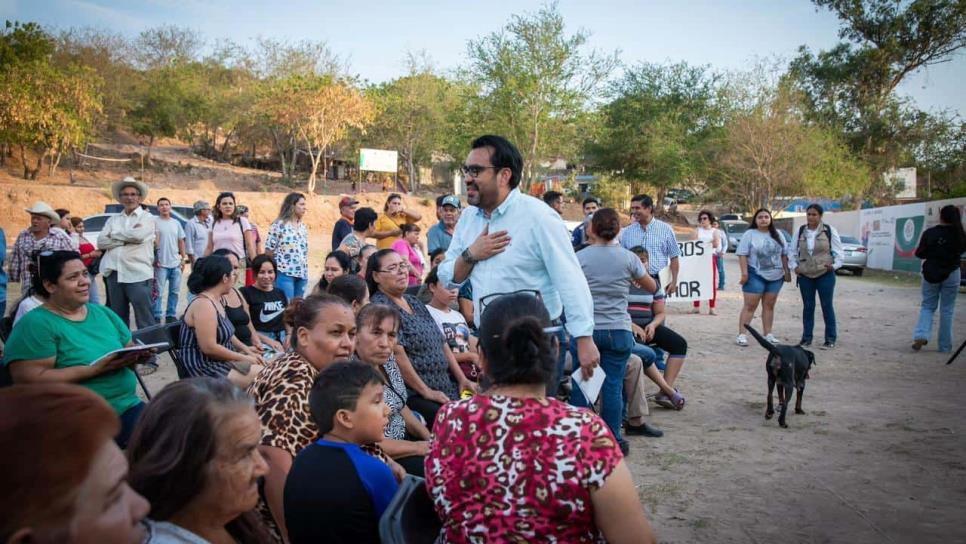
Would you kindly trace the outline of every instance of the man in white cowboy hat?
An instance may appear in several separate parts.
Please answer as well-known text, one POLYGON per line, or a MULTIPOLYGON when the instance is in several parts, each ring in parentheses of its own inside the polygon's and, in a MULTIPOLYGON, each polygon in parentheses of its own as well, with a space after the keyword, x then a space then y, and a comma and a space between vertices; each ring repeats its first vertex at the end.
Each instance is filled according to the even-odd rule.
POLYGON ((156 236, 156 223, 154 217, 141 207, 141 203, 148 193, 147 185, 131 177, 112 184, 112 192, 115 199, 124 206, 123 211, 108 219, 98 237, 97 246, 103 253, 100 270, 107 287, 108 305, 126 324, 130 324, 130 308, 133 308, 137 328, 143 328, 155 324, 152 305, 152 282, 154 278, 154 244, 156 236))
POLYGON ((19 234, 14 245, 9 264, 9 281, 21 283, 21 294, 25 295, 30 287, 32 277, 29 270, 30 258, 34 251, 43 250, 76 250, 69 236, 62 230, 56 227, 60 221, 60 217, 51 206, 44 202, 37 201, 31 208, 24 209, 30 216, 30 226, 19 234))

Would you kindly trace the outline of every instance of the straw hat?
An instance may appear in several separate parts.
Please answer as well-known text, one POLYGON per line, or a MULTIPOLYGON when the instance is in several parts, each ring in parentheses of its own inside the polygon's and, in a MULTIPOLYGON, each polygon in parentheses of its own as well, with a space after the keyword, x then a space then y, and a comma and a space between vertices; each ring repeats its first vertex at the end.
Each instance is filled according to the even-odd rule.
POLYGON ((146 198, 148 194, 148 186, 144 183, 135 179, 135 178, 129 176, 120 181, 112 184, 112 195, 116 201, 120 201, 120 191, 124 188, 129 187, 133 187, 137 188, 142 199, 146 198))

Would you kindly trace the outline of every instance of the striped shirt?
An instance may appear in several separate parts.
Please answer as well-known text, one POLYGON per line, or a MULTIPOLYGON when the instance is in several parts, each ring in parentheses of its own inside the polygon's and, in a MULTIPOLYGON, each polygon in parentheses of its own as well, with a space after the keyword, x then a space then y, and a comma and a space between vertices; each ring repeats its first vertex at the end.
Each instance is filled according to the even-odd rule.
MULTIPOLYGON (((180 328, 178 354, 185 371, 189 377, 209 377, 226 378, 232 367, 228 362, 209 358, 201 350, 194 327, 183 323, 180 328)), ((235 329, 228 317, 217 312, 216 308, 217 321, 216 334, 216 342, 226 349, 232 350, 231 338, 235 334, 235 329)), ((200 300, 205 297, 196 297, 195 301, 200 300)), ((212 305, 216 304, 209 300, 212 305)))
POLYGON ((645 228, 638 222, 633 223, 621 231, 620 239, 622 247, 629 250, 638 246, 643 246, 648 252, 648 274, 656 275, 669 264, 671 259, 680 257, 680 250, 676 240, 674 232, 670 225, 657 219, 653 219, 645 228))

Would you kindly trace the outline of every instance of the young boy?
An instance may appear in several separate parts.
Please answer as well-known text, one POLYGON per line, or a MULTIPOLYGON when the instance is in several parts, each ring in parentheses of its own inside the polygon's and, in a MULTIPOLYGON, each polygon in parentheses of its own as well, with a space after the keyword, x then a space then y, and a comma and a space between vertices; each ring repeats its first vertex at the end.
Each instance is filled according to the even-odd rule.
POLYGON ((477 338, 471 335, 469 327, 465 318, 460 312, 453 308, 458 296, 458 289, 448 289, 439 283, 437 269, 433 268, 426 277, 425 284, 431 295, 427 309, 441 331, 457 361, 467 378, 478 383, 481 372, 479 365, 479 357, 477 351, 477 338))
POLYGON ((387 464, 363 451, 359 446, 382 441, 390 410, 383 400, 383 380, 373 367, 359 362, 336 362, 325 368, 316 379, 309 396, 310 412, 323 438, 303 449, 296 457, 287 478, 284 493, 284 510, 289 539, 292 544, 322 542, 379 542, 378 522, 399 486, 387 464))

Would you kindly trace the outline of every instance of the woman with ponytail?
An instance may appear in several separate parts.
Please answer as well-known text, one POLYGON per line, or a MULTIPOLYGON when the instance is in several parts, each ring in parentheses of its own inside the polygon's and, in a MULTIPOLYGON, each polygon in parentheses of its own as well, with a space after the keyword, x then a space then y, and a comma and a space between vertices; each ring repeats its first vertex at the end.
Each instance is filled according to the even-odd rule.
MULTIPOLYGON (((620 231, 619 214, 612 208, 603 208, 594 213, 586 233, 592 244, 577 253, 577 259, 586 278, 594 303, 594 322, 593 341, 600 353, 600 364, 605 376, 600 392, 602 416, 619 442, 623 453, 627 454, 630 446, 622 438, 621 431, 625 409, 623 385, 627 362, 635 345, 631 319, 628 310, 628 299, 632 284, 640 287, 650 294, 657 290, 657 284, 644 267, 638 257, 617 242, 617 236, 620 231)), ((587 406, 594 401, 585 398, 581 389, 574 384, 571 390, 570 403, 576 406, 587 406)), ((645 424, 636 427, 639 433, 659 437, 659 432, 645 424)))
POLYGON ((441 541, 486 540, 490 534, 507 541, 547 541, 551 536, 562 542, 654 542, 652 531, 640 505, 632 478, 613 433, 598 415, 546 396, 546 388, 556 373, 557 335, 542 301, 531 292, 520 292, 497 297, 486 306, 481 317, 479 352, 485 379, 493 385, 483 394, 446 404, 439 411, 424 471, 438 515, 443 522, 441 541), (486 513, 492 504, 509 505, 499 516, 486 513))

